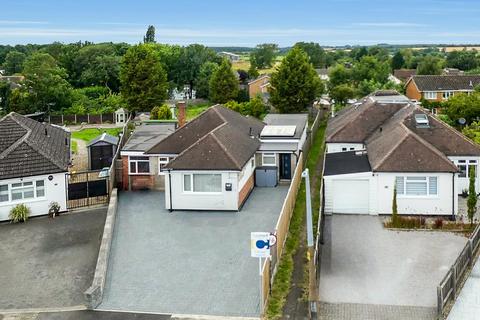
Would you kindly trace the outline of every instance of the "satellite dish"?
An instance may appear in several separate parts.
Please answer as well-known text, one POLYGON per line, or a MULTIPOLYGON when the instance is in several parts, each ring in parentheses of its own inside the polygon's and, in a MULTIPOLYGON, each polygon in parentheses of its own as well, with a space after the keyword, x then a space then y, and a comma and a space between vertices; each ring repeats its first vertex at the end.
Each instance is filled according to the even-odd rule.
POLYGON ((458 123, 461 125, 465 125, 466 123, 466 119, 464 118, 460 118, 459 120, 458 118, 458 123))

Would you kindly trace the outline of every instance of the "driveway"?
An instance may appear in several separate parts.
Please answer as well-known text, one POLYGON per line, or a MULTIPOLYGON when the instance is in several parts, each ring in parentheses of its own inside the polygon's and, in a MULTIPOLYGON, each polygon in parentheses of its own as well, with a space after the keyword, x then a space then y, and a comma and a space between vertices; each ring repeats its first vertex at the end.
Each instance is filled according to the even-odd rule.
POLYGON ((64 215, 51 219, 45 217, 33 218, 26 223, 18 224, 12 224, 6 223, 0 224, 0 309, 54 308, 80 305, 84 304, 83 292, 91 285, 106 215, 106 208, 64 215))
POLYGON ((118 211, 108 271, 105 295, 99 310, 124 310, 154 312, 168 314, 220 315, 225 316, 259 316, 259 287, 258 260, 250 257, 250 231, 273 231, 288 187, 281 186, 276 188, 255 188, 243 208, 240 212, 212 212, 176 211, 170 214, 164 207, 164 194, 159 192, 125 192, 120 194, 118 211))
POLYGON ((383 228, 380 218, 375 216, 345 215, 335 215, 326 218, 325 232, 325 244, 323 248, 321 269, 320 288, 320 298, 322 302, 424 307, 436 307, 436 288, 468 240, 464 237, 444 232, 404 232, 390 231, 383 228))

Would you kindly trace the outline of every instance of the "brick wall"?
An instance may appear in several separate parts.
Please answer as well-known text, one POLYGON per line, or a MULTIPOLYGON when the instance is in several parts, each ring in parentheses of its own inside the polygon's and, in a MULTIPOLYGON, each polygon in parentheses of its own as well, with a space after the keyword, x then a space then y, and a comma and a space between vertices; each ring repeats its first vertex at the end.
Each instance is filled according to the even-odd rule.
POLYGON ((123 190, 137 190, 150 189, 154 189, 155 185, 155 175, 128 175, 128 157, 122 157, 123 166, 123 170, 122 174, 123 178, 122 184, 123 190))
POLYGON ((239 203, 238 201, 239 208, 240 208, 247 198, 254 186, 254 175, 252 174, 243 187, 240 191, 239 194, 239 203))
POLYGON ((410 99, 412 99, 420 101, 422 97, 422 95, 418 90, 416 86, 413 81, 412 79, 408 84, 406 88, 406 96, 410 99))

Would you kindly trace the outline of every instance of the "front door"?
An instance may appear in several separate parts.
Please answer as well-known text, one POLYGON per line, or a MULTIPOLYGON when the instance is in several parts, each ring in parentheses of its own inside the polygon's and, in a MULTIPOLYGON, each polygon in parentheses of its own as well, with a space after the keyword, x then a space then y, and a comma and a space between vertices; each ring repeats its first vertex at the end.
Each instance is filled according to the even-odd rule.
POLYGON ((291 178, 291 154, 280 154, 280 179, 290 180, 291 178))

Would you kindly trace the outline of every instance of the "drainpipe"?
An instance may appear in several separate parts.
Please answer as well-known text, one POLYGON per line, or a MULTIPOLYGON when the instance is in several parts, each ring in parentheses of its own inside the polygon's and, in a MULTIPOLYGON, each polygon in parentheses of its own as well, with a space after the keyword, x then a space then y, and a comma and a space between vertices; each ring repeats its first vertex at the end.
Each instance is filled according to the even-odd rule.
POLYGON ((454 211, 455 205, 455 198, 456 194, 455 189, 455 173, 452 173, 452 221, 455 221, 455 209, 454 211))
POLYGON ((170 205, 169 212, 173 212, 172 199, 172 195, 171 178, 171 171, 172 170, 168 169, 169 181, 169 199, 170 205))

